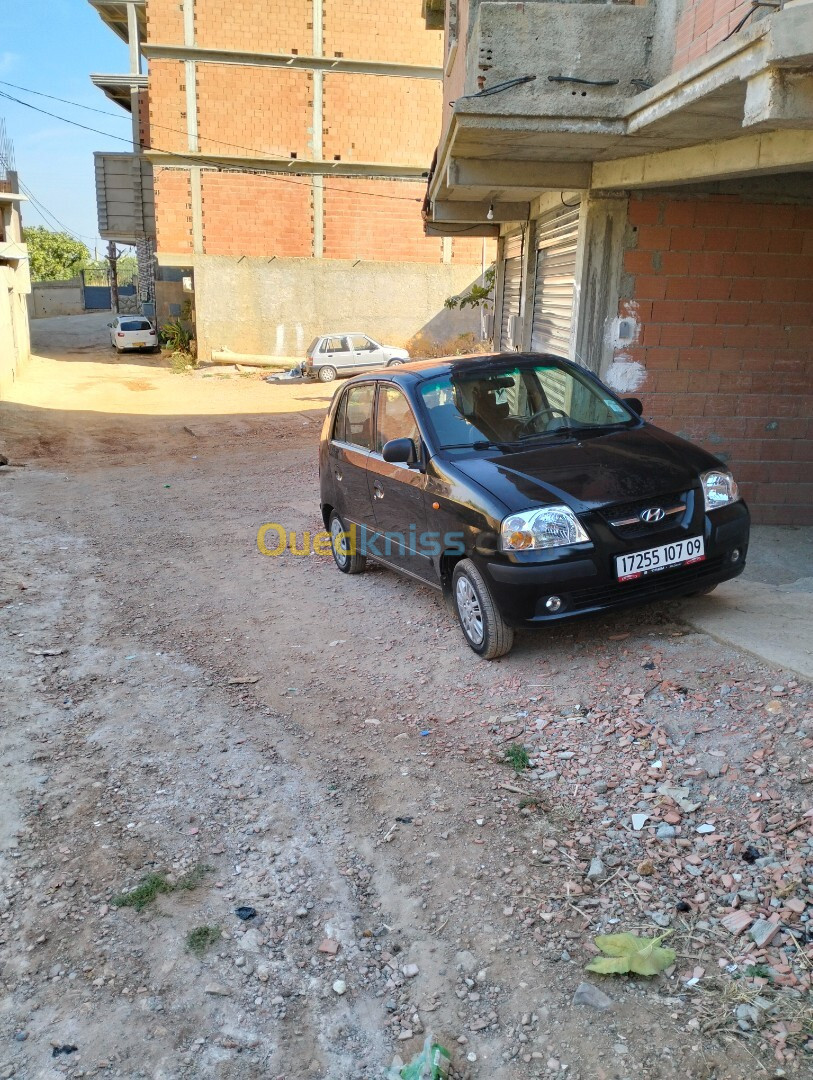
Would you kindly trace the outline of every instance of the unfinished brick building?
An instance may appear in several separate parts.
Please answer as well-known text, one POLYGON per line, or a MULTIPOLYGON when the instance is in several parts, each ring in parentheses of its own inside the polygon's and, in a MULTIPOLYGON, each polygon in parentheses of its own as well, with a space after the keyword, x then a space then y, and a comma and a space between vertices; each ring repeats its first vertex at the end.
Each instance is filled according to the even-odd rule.
POLYGON ((131 71, 124 75, 94 75, 92 81, 134 115, 134 154, 144 149, 139 165, 123 160, 134 155, 97 155, 101 234, 120 240, 139 240, 145 256, 156 255, 155 299, 159 321, 176 314, 193 294, 200 356, 220 350, 246 354, 300 355, 312 336, 332 330, 360 329, 398 345, 416 337, 443 341, 472 326, 471 317, 445 311, 442 300, 469 285, 482 270, 483 243, 478 230, 462 229, 459 236, 426 237, 419 214, 428 167, 437 138, 442 97, 442 30, 426 31, 420 0, 391 5, 382 0, 368 0, 363 11, 351 0, 89 0, 112 29, 130 43, 131 71), (127 184, 134 193, 125 214, 117 216, 127 184))
POLYGON ((651 0, 629 4, 428 0, 429 11, 446 20, 446 73, 441 141, 427 195, 427 221, 433 232, 493 221, 500 230, 495 337, 500 348, 558 352, 579 360, 621 390, 642 396, 646 417, 706 446, 731 464, 759 523, 813 525, 813 0, 651 0))

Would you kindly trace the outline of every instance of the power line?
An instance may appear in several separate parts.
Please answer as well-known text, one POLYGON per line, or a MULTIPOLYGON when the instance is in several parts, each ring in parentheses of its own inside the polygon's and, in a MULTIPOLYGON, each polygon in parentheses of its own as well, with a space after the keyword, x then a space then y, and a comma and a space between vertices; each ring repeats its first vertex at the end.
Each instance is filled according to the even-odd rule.
POLYGON ((43 203, 23 181, 18 178, 18 184, 23 193, 27 195, 32 205, 36 208, 47 224, 52 227, 55 222, 58 228, 79 240, 89 240, 96 241, 96 237, 79 233, 73 230, 66 225, 43 203))
MULTIPOLYGON (((168 150, 152 143, 148 145, 136 142, 140 150, 157 150, 196 164, 204 163, 219 171, 245 173, 267 176, 277 182, 293 184, 302 187, 309 183, 282 176, 267 169, 258 169, 246 166, 238 166, 226 165, 214 159, 168 150)), ((1 90, 0 96, 15 103, 52 118, 99 135, 132 145, 134 140, 103 131, 44 109, 15 97, 1 90)), ((360 191, 331 184, 331 190, 345 192, 373 198, 388 199, 398 201, 421 202, 421 197, 408 197, 365 191, 360 191)), ((40 94, 65 104, 112 116, 113 114, 50 95, 40 94)), ((256 148, 223 142, 222 145, 230 146, 260 154, 264 153, 256 148)), ((28 93, 40 93, 0 80, 3 85, 9 85, 28 93)), ((166 128, 177 133, 187 134, 179 129, 166 128)))

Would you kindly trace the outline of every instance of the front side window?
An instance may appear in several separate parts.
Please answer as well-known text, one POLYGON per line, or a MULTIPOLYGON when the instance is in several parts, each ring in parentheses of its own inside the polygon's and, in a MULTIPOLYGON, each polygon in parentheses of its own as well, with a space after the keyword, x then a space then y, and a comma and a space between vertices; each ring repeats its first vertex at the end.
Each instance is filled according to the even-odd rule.
POLYGON ((376 345, 370 339, 363 335, 351 335, 349 339, 351 349, 358 352, 367 352, 376 350, 376 345))
POLYGON ((375 390, 374 384, 364 384, 350 388, 346 393, 346 414, 344 434, 344 441, 365 449, 372 449, 373 415, 373 405, 375 390))
POLYGON ((482 370, 469 374, 465 372, 428 381, 421 386, 421 394, 439 443, 446 449, 468 449, 483 441, 521 446, 534 440, 542 440, 556 433, 571 431, 579 432, 636 423, 637 418, 627 408, 587 377, 553 363, 541 363, 534 366, 511 366, 482 370))
POLYGON ((405 396, 398 388, 381 386, 379 393, 377 416, 377 434, 376 449, 380 454, 385 443, 394 439, 403 438, 410 438, 418 448, 420 435, 413 413, 405 396))

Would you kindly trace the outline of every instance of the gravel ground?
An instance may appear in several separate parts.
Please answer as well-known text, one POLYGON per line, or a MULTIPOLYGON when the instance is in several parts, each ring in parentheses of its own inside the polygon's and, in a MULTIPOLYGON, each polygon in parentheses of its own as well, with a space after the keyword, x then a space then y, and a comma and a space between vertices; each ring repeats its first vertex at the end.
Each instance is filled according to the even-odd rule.
MULTIPOLYGON (((813 1076, 810 982, 813 929, 810 686, 683 627, 670 607, 654 607, 519 637, 512 655, 488 665, 472 655, 438 596, 379 568, 349 580, 321 556, 261 557, 255 537, 262 522, 318 530, 315 448, 320 388, 271 387, 255 379, 206 381, 149 368, 154 393, 185 402, 188 387, 196 408, 89 409, 81 388, 105 376, 103 354, 88 349, 47 404, 35 396, 3 407, 5 451, 22 466, 0 472, 4 556, 0 576, 0 620, 4 639, 0 875, 0 1078, 75 1076, 384 1079, 394 1059, 410 1060, 430 1032, 453 1053, 453 1077, 489 1080, 562 1076, 592 1080, 813 1076), (597 935, 624 931, 663 939, 676 961, 653 978, 585 974, 597 935)), ((134 374, 120 366, 107 375, 120 386, 134 374)), ((44 386, 49 368, 36 366, 29 379, 44 386)))

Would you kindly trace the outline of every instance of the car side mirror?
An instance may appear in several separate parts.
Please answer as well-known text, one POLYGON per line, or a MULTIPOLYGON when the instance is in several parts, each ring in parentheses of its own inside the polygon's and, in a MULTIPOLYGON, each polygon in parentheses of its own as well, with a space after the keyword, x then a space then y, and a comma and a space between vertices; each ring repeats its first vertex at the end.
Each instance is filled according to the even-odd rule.
POLYGON ((382 451, 382 456, 385 461, 389 463, 403 463, 411 466, 417 462, 417 453, 415 445, 412 439, 406 438, 398 438, 389 441, 384 444, 382 451))
POLYGON ((639 398, 633 397, 625 397, 622 399, 629 408, 639 416, 641 416, 643 412, 643 403, 639 398))

